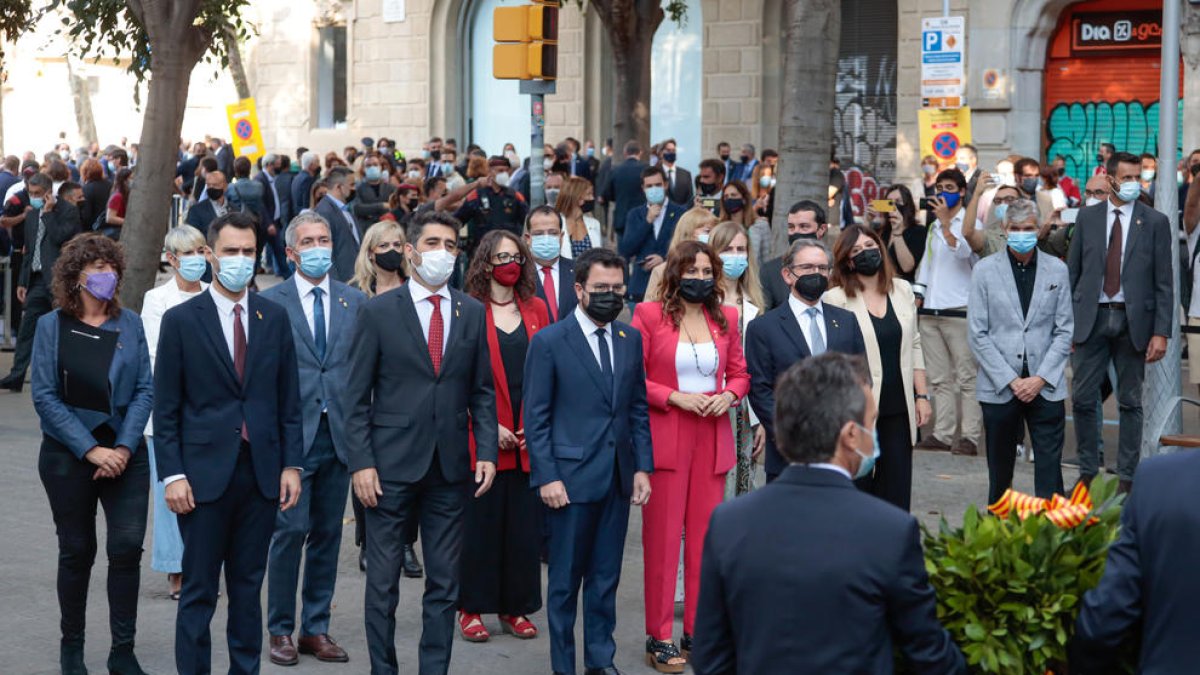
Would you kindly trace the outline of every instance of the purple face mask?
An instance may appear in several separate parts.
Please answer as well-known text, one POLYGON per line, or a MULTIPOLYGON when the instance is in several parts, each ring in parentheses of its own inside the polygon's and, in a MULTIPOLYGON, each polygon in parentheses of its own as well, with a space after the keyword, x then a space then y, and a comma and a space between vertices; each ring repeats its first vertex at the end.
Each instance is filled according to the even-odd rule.
POLYGON ((117 274, 113 272, 100 272, 88 274, 84 287, 90 294, 99 300, 106 302, 111 300, 115 294, 119 280, 117 274))

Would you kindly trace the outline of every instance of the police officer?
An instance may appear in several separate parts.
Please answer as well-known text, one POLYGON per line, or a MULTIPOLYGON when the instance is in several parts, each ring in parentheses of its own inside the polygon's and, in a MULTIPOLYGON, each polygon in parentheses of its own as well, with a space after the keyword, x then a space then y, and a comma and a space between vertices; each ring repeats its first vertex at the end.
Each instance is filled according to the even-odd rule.
POLYGON ((478 187, 470 191, 454 216, 468 227, 468 257, 473 253, 476 245, 486 233, 496 229, 508 230, 520 238, 523 232, 523 226, 528 207, 523 195, 509 187, 511 165, 505 157, 493 156, 489 160, 489 176, 477 183, 478 187))

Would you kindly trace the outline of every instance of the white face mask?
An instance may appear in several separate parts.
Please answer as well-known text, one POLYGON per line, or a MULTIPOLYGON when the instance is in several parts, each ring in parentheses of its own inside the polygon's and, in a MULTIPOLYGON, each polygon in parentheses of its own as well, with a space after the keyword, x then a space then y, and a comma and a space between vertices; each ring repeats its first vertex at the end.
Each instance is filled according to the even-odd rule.
POLYGON ((495 177, 494 180, 497 185, 504 187, 508 186, 510 179, 510 175, 506 172, 498 172, 495 177))
POLYGON ((552 168, 554 164, 554 160, 550 158, 544 158, 543 165, 544 169, 548 171, 552 168))
POLYGON ((453 272, 457 256, 443 249, 438 249, 421 253, 421 263, 415 266, 416 273, 428 284, 439 287, 446 283, 453 272))
POLYGON ((1097 204, 1103 203, 1104 200, 1094 197, 1087 197, 1085 201, 1085 206, 1093 206, 1097 204))

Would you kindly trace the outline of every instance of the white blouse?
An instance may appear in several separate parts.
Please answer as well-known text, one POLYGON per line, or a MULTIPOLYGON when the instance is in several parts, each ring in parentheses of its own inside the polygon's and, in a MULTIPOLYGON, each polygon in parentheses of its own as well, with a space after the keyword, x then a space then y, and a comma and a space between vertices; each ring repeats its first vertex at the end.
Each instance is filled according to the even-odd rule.
POLYGON ((700 343, 693 345, 687 342, 679 342, 675 358, 678 382, 678 390, 684 393, 709 393, 717 390, 716 373, 718 366, 718 354, 715 342, 700 343))

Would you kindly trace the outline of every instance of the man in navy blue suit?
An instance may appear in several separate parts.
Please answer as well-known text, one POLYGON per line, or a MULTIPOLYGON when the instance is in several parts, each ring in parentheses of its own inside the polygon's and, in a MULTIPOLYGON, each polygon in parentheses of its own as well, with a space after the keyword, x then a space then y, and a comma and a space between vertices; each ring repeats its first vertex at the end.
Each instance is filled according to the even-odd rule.
POLYGON ((301 490, 300 471, 303 461, 301 412, 296 355, 288 318, 282 307, 246 291, 256 266, 256 219, 248 213, 232 212, 215 220, 208 229, 209 261, 215 274, 209 291, 165 313, 162 323, 155 374, 155 453, 169 508, 178 515, 184 546, 182 562, 183 582, 176 623, 175 657, 179 674, 211 672, 209 624, 215 610, 222 567, 225 571, 229 606, 227 631, 231 673, 258 673, 262 642, 261 588, 277 512, 295 506, 301 490))
POLYGON ((780 379, 778 403, 773 412, 781 441, 779 449, 790 464, 775 483, 715 508, 705 541, 692 664, 696 675, 732 675, 736 673, 892 673, 896 646, 916 672, 943 675, 966 673, 963 657, 937 619, 936 597, 925 570, 918 522, 908 513, 855 488, 851 478, 868 475, 880 451, 875 429, 877 411, 865 358, 828 353, 791 366, 780 379))
POLYGON ((543 205, 536 208, 526 217, 525 238, 533 254, 536 266, 536 295, 548 304, 550 322, 555 322, 571 315, 578 302, 574 291, 575 277, 575 268, 573 259, 562 257, 563 239, 562 217, 550 205, 543 205))
POLYGON ((645 196, 640 184, 642 170, 648 165, 641 160, 642 146, 635 140, 629 140, 623 147, 624 161, 618 164, 614 161, 602 195, 605 201, 613 205, 610 222, 618 238, 622 237, 628 212, 635 207, 645 203, 645 196))
POLYGON ((1104 574, 1097 586, 1085 593, 1077 620, 1070 661, 1071 673, 1090 674, 1116 672, 1124 643, 1140 638, 1141 647, 1136 672, 1148 674, 1193 672, 1200 660, 1200 642, 1194 639, 1195 626, 1200 625, 1200 578, 1194 573, 1200 566, 1200 539, 1195 536, 1195 487, 1200 480, 1200 455, 1191 451, 1146 459, 1137 467, 1131 492, 1123 508, 1119 538, 1109 549, 1104 574))
POLYGON ((780 375, 797 361, 830 351, 848 354, 865 354, 865 343, 856 318, 852 312, 822 303, 821 298, 828 286, 831 256, 824 244, 815 240, 799 239, 789 248, 781 274, 791 292, 787 302, 757 318, 748 325, 746 333, 746 358, 751 377, 750 401, 766 430, 765 472, 769 483, 785 469, 786 463, 778 451, 773 415, 776 399, 775 384, 780 375))
POLYGON ((525 369, 525 435, 530 458, 531 482, 548 508, 549 524, 547 606, 553 672, 568 675, 576 673, 574 634, 577 602, 581 582, 584 590, 584 659, 586 675, 614 675, 616 592, 619 581, 630 504, 641 506, 648 501, 653 460, 640 333, 627 324, 615 321, 623 307, 625 261, 607 249, 593 248, 576 259, 575 291, 580 304, 571 315, 537 333, 531 343, 525 369))
POLYGON ((645 295, 651 271, 656 266, 663 263, 678 220, 686 211, 686 207, 671 202, 667 199, 665 175, 660 167, 652 166, 641 170, 642 189, 646 197, 646 203, 631 209, 626 216, 624 231, 619 243, 619 253, 631 261, 632 267, 628 296, 634 302, 640 302, 645 295))

